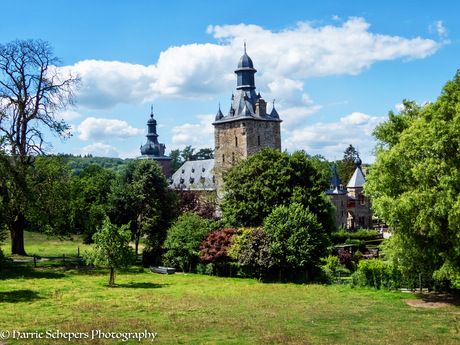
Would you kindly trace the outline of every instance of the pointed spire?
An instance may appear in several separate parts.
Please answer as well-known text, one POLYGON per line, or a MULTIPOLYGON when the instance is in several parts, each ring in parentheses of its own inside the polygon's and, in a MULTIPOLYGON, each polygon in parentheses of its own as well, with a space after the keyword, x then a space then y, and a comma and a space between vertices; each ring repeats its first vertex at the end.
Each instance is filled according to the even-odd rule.
POLYGON ((244 40, 244 54, 246 54, 246 40, 244 40))
POLYGON ((222 112, 221 111, 221 106, 219 101, 219 109, 216 115, 215 120, 216 121, 217 121, 221 120, 224 116, 222 112))
POLYGON ((280 118, 278 113, 275 108, 275 98, 273 101, 273 106, 272 110, 270 114, 270 117, 277 119, 279 119, 280 118))

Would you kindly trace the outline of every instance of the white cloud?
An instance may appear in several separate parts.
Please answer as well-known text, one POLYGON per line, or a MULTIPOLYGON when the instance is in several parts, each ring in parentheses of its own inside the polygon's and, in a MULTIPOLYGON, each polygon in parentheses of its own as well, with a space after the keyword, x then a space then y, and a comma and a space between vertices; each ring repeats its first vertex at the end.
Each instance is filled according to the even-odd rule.
MULTIPOLYGON (((362 18, 351 18, 343 23, 334 18, 335 25, 314 26, 311 22, 300 22, 296 27, 276 32, 264 29, 260 26, 243 24, 237 25, 209 26, 207 32, 220 42, 217 44, 193 44, 171 47, 161 53, 158 61, 154 64, 147 66, 111 61, 86 60, 67 67, 80 74, 82 81, 82 86, 77 92, 79 103, 82 107, 96 109, 110 109, 120 103, 131 104, 141 104, 158 98, 208 100, 235 87, 235 76, 233 71, 242 52, 243 40, 248 41, 248 53, 254 61, 259 72, 256 83, 259 89, 269 91, 271 97, 287 102, 291 94, 302 91, 303 79, 316 76, 347 74, 357 75, 378 61, 401 59, 407 60, 424 58, 436 52, 447 41, 439 42, 418 37, 409 39, 397 36, 370 33, 370 25, 362 18)), ((438 22, 436 26, 438 33, 446 35, 442 23, 438 22)))
POLYGON ((188 123, 178 126, 174 127, 171 131, 173 133, 172 140, 172 144, 176 146, 185 145, 191 145, 198 148, 205 147, 214 147, 213 139, 214 129, 212 123, 215 119, 215 115, 197 115, 196 117, 201 120, 199 124, 192 124, 188 123))
POLYGON ((362 113, 356 112, 341 118, 338 122, 330 123, 318 123, 298 129, 292 131, 290 136, 283 142, 283 149, 290 151, 298 149, 304 149, 311 155, 320 154, 330 160, 337 159, 342 159, 343 152, 350 144, 359 149, 360 155, 365 163, 369 163, 373 161, 371 153, 375 143, 372 136, 372 133, 376 125, 385 120, 383 117, 374 117, 362 113))
POLYGON ((82 115, 75 111, 67 110, 59 113, 56 117, 56 118, 60 118, 67 122, 82 117, 82 115))
POLYGON ((116 148, 110 145, 109 145, 102 143, 96 143, 89 145, 81 149, 81 155, 85 155, 92 154, 93 156, 104 157, 110 157, 117 158, 120 156, 119 155, 116 148))
POLYGON ((78 138, 84 140, 107 140, 116 138, 121 139, 138 136, 144 133, 143 129, 138 129, 128 125, 127 121, 123 121, 114 119, 88 117, 78 126, 77 131, 80 132, 78 138))

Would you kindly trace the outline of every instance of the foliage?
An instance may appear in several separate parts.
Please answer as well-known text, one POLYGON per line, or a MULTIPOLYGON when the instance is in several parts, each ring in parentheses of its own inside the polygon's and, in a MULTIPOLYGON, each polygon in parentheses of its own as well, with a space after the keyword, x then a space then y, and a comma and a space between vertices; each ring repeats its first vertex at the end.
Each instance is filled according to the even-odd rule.
POLYGON ((176 200, 176 196, 172 190, 168 188, 168 184, 162 173, 159 165, 153 160, 144 159, 130 162, 118 177, 112 191, 109 201, 109 205, 107 212, 112 222, 118 225, 126 224, 130 223, 137 250, 140 238, 143 236, 147 236, 147 247, 145 251, 151 252, 152 257, 159 257, 161 254, 161 247, 166 237, 167 230, 177 215, 176 200))
POLYGON ((350 232, 342 230, 342 231, 337 232, 333 232, 331 235, 331 240, 333 244, 342 244, 346 243, 347 240, 359 240, 366 241, 375 239, 381 236, 379 234, 377 230, 361 229, 357 230, 359 231, 354 232, 350 232))
POLYGON ((33 165, 28 168, 27 179, 27 184, 31 190, 30 201, 29 208, 26 213, 26 217, 29 224, 29 228, 33 231, 44 232, 50 235, 55 235, 64 237, 75 231, 74 225, 68 216, 71 214, 71 188, 73 181, 64 159, 60 156, 42 157, 35 158, 33 165))
POLYGON ((325 263, 324 264, 323 269, 327 275, 331 280, 337 278, 338 275, 344 276, 350 274, 350 270, 346 268, 343 264, 341 264, 340 260, 337 256, 331 255, 330 255, 326 258, 321 260, 325 263))
POLYGON ((265 219, 264 226, 265 231, 271 240, 271 245, 270 252, 274 259, 274 263, 279 267, 286 268, 312 268, 320 263, 320 258, 325 255, 326 249, 329 243, 328 237, 323 227, 318 221, 316 215, 312 213, 309 209, 304 208, 303 205, 295 203, 287 207, 282 205, 275 208, 271 214, 265 219))
POLYGON ((346 185, 353 175, 353 174, 356 169, 355 161, 357 153, 356 149, 350 144, 344 152, 343 159, 337 162, 337 172, 342 182, 346 185))
POLYGON ((110 268, 110 276, 108 285, 111 286, 115 284, 115 270, 117 269, 129 267, 134 262, 136 258, 134 250, 130 247, 129 243, 131 238, 131 233, 127 224, 119 227, 111 223, 108 218, 106 218, 101 229, 93 235, 94 244, 93 246, 94 250, 90 252, 85 252, 84 257, 87 264, 100 265, 110 268))
POLYGON ((62 69, 57 68, 60 60, 54 56, 53 50, 49 43, 41 40, 17 40, 6 44, 0 44, 0 149, 1 159, 0 190, 2 202, 7 206, 1 208, 7 219, 7 225, 11 234, 13 254, 25 255, 23 230, 27 223, 25 214, 33 201, 31 189, 26 178, 28 167, 32 165, 35 156, 42 154, 46 151, 46 144, 44 140, 44 132, 48 130, 64 139, 70 135, 69 131, 70 127, 62 120, 57 120, 56 115, 74 102, 73 93, 74 87, 79 81, 78 77, 65 74, 62 69))
POLYGON ((203 219, 195 213, 187 212, 180 216, 168 231, 164 245, 167 251, 165 255, 174 265, 178 265, 185 272, 190 271, 193 265, 197 263, 200 255, 200 246, 207 236, 215 227, 215 222, 203 219))
POLYGON ((357 271, 352 275, 352 284, 356 286, 367 286, 374 287, 378 289, 389 288, 396 288, 400 286, 400 278, 398 273, 394 266, 389 263, 385 262, 375 259, 371 260, 363 260, 359 262, 357 271))
POLYGON ((260 228, 252 229, 249 233, 246 243, 243 244, 237 262, 243 266, 247 266, 256 269, 259 276, 262 276, 263 272, 262 270, 272 267, 275 263, 275 259, 271 252, 271 249, 273 245, 271 239, 261 227, 260 228))
POLYGON ((178 206, 182 213, 189 212, 193 212, 197 214, 201 217, 207 219, 216 219, 216 195, 215 191, 211 192, 203 191, 190 190, 179 188, 174 190, 178 197, 178 206))
POLYGON ((230 259, 226 252, 231 245, 233 236, 237 233, 236 229, 232 228, 225 228, 227 229, 216 230, 212 231, 201 244, 200 249, 202 256, 199 258, 205 262, 222 263, 226 262, 230 259))
POLYGON ((316 215, 318 221, 328 233, 335 229, 335 222, 332 204, 324 192, 328 187, 328 183, 322 174, 315 166, 310 156, 301 150, 291 154, 270 148, 266 148, 243 160, 229 170, 224 176, 226 194, 221 206, 222 214, 232 226, 261 226, 265 218, 278 206, 283 205, 287 206, 293 203, 299 203, 316 215))
POLYGON ((404 101, 404 107, 398 115, 390 112, 386 122, 380 124, 373 133, 377 140, 376 151, 377 158, 371 169, 365 188, 366 194, 373 198, 373 211, 390 226, 395 228, 392 250, 402 252, 406 245, 409 249, 401 259, 406 271, 426 273, 443 279, 447 278, 455 282, 460 276, 460 231, 458 226, 460 219, 460 157, 460 74, 458 71, 453 80, 446 83, 441 94, 435 103, 420 106, 413 102, 404 101))
POLYGON ((351 253, 348 250, 340 249, 337 256, 340 262, 340 264, 344 266, 348 269, 352 270, 353 268, 352 257, 351 253))
POLYGON ((83 169, 80 175, 74 179, 72 187, 72 201, 71 220, 74 225, 75 232, 83 234, 84 243, 91 243, 93 234, 101 227, 106 214, 106 210, 109 203, 109 198, 111 193, 112 185, 116 177, 115 173, 109 169, 103 168, 97 165, 92 165, 83 169))
POLYGON ((116 172, 120 172, 124 169, 126 165, 130 163, 134 159, 124 159, 108 157, 94 157, 90 154, 82 157, 68 154, 64 155, 65 159, 66 158, 69 168, 74 175, 78 176, 87 168, 91 166, 98 166, 105 169, 110 170, 111 173, 116 172))
POLYGON ((238 228, 236 233, 232 240, 232 246, 229 248, 227 253, 229 257, 233 260, 238 260, 239 256, 240 256, 241 252, 248 241, 248 239, 251 234, 256 228, 253 228, 248 227, 244 228, 238 228))

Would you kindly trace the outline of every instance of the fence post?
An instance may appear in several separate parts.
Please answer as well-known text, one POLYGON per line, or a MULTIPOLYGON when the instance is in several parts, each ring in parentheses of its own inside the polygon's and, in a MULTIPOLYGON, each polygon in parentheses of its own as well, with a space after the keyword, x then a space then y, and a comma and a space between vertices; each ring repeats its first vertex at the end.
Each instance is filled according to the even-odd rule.
POLYGON ((36 256, 34 253, 34 268, 36 268, 37 267, 36 262, 36 256))
POLYGON ((80 258, 80 249, 78 246, 78 251, 77 258, 80 258))
POLYGON ((422 293, 422 273, 419 273, 419 285, 420 293, 422 293))

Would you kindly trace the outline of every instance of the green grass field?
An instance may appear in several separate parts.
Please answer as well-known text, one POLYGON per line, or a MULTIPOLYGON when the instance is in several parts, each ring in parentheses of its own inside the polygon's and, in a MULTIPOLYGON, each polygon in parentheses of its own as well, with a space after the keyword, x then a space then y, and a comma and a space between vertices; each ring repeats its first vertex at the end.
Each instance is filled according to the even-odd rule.
MULTIPOLYGON (((24 234, 24 244, 26 253, 30 256, 37 255, 35 256, 46 258, 60 258, 64 255, 67 257, 77 257, 79 251, 81 256, 84 251, 92 251, 91 245, 84 244, 80 236, 74 235, 71 236, 71 240, 63 240, 40 233, 29 232, 25 231, 24 234)), ((0 247, 6 256, 10 256, 11 250, 11 241, 9 237, 0 247)), ((139 247, 139 252, 141 252, 144 246, 142 238, 139 247)), ((23 257, 16 256, 12 259, 19 259, 23 257)), ((134 244, 132 244, 133 248, 134 244)))
MULTIPOLYGON (((114 338, 100 338, 98 334, 92 339, 92 331, 113 332, 120 337, 125 333, 146 331, 157 334, 154 343, 163 344, 404 344, 460 344, 460 306, 450 305, 437 309, 411 307, 402 300, 417 297, 408 293, 352 288, 346 285, 319 285, 265 284, 252 279, 222 278, 188 274, 158 275, 137 267, 117 274, 115 287, 107 287, 109 270, 67 267, 41 268, 18 266, 0 272, 0 344, 4 341, 13 344, 151 344, 151 339, 140 341, 133 339, 126 341, 114 338), (56 337, 58 333, 79 333, 84 339, 72 340, 47 338, 46 332, 56 337), (43 333, 44 339, 18 339, 18 332, 27 332, 29 337, 43 333)), ((69 246, 64 254, 71 256, 69 246)))
MULTIPOLYGON (((108 271, 103 269, 70 270, 56 269, 21 269, 0 272, 0 324, 2 330, 28 332, 74 332, 87 333, 90 338, 92 330, 100 330, 104 332, 141 332, 146 331, 158 333, 154 343, 165 344, 456 344, 460 342, 460 308, 453 305, 437 309, 417 308, 407 305, 402 299, 416 298, 407 293, 354 289, 344 285, 325 286, 317 285, 265 284, 251 279, 221 278, 188 274, 159 275, 137 268, 118 274, 116 279, 117 287, 107 288, 108 271)), ((65 339, 9 339, 10 344, 69 344, 65 339)), ((89 344, 136 344, 137 340, 125 342, 115 339, 96 339, 75 340, 70 343, 89 344)))

